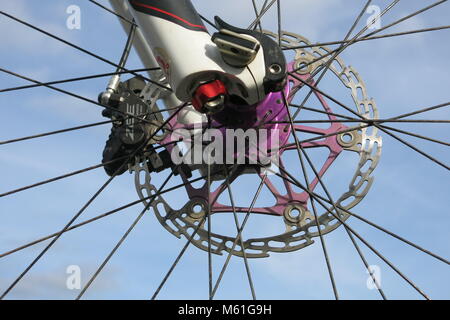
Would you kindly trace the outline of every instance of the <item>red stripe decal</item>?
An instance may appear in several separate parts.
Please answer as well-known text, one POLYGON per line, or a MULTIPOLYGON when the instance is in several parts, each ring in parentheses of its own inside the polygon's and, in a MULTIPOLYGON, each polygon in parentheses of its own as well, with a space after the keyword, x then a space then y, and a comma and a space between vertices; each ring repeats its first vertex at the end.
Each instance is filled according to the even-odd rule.
POLYGON ((206 27, 201 25, 197 25, 193 24, 186 20, 174 14, 158 8, 144 4, 140 3, 136 1, 132 1, 133 4, 138 6, 157 11, 170 16, 187 24, 192 27, 200 28, 202 29, 206 29, 206 27))

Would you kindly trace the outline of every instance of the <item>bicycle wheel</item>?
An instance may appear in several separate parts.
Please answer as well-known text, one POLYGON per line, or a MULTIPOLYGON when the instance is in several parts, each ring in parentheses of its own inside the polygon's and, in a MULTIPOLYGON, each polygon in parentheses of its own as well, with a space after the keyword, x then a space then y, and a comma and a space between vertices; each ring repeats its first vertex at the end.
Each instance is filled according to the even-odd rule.
MULTIPOLYGON (((351 1, 343 6, 343 2, 229 1, 225 4, 193 2, 211 33, 216 32, 210 24, 215 15, 236 26, 265 33, 281 46, 287 61, 287 85, 261 105, 272 113, 259 121, 281 128, 278 164, 269 168, 261 165, 198 166, 179 172, 172 166, 160 171, 149 167, 152 162, 141 153, 129 167, 129 174, 106 176, 98 159, 113 121, 101 117, 102 106, 95 98, 116 71, 127 38, 108 3, 89 1, 74 6, 68 1, 43 1, 38 5, 29 1, 1 4, 1 26, 7 36, 4 42, 1 99, 7 114, 0 143, 2 168, 2 212, 0 260, 2 298, 55 298, 270 299, 448 299, 448 251, 446 194, 449 187, 448 143, 449 104, 446 96, 449 62, 445 59, 448 1, 436 1, 425 5, 422 1, 351 1), (80 8, 79 30, 75 22, 80 8)), ((133 50, 121 72, 122 82, 138 73, 146 78, 146 97, 152 104, 152 146, 170 152, 176 142, 170 133, 187 125, 180 122, 177 113, 185 104, 166 111, 160 101, 167 92, 159 70, 150 70, 133 50)), ((119 17, 123 24, 134 24, 129 18, 119 17)))

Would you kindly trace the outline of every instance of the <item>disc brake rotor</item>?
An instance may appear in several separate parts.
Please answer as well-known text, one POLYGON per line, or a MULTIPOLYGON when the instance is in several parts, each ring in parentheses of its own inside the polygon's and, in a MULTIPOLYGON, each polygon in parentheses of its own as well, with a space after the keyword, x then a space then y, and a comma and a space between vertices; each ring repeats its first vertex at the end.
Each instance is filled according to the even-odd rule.
MULTIPOLYGON (((208 204, 208 192, 206 181, 202 187, 196 189, 184 174, 180 175, 186 184, 185 189, 189 199, 181 209, 176 210, 160 195, 154 197, 149 205, 149 197, 156 193, 157 189, 152 183, 151 174, 146 161, 142 161, 134 166, 136 189, 144 204, 153 209, 156 217, 163 227, 178 238, 183 236, 189 239, 194 230, 199 229, 191 242, 199 248, 208 251, 208 242, 210 238, 212 253, 221 254, 225 251, 237 256, 243 256, 243 248, 248 258, 268 257, 270 252, 288 252, 298 250, 314 243, 313 238, 319 236, 315 219, 308 205, 309 195, 306 191, 296 192, 286 183, 287 194, 279 192, 268 175, 265 183, 276 199, 276 205, 269 207, 256 207, 251 210, 252 214, 262 214, 281 217, 286 228, 284 233, 265 237, 249 239, 243 242, 244 249, 235 238, 211 232, 210 237, 204 225, 208 204)), ((382 140, 376 127, 361 128, 339 134, 333 134, 350 128, 339 122, 330 121, 330 126, 325 129, 312 126, 294 125, 295 132, 306 132, 328 136, 324 139, 301 143, 302 148, 325 148, 329 151, 328 156, 321 168, 317 168, 318 175, 322 178, 341 152, 355 152, 359 158, 355 171, 346 191, 336 200, 335 206, 348 210, 357 205, 367 194, 373 182, 372 173, 377 165, 381 155, 382 140)), ((329 68, 345 87, 349 89, 354 105, 353 110, 366 119, 378 119, 378 112, 375 101, 368 97, 364 83, 355 69, 347 65, 337 56, 329 68)), ((296 70, 296 76, 306 81, 310 74, 327 62, 327 57, 303 68, 302 66, 330 52, 329 48, 318 46, 313 48, 295 49, 295 59, 288 66, 290 71, 296 70)), ((318 212, 318 219, 322 234, 327 234, 340 226, 341 222, 326 210, 322 213, 318 212)), ((290 46, 312 45, 306 38, 293 33, 283 32, 281 44, 290 46)), ((314 92, 329 120, 337 120, 323 96, 314 92)), ((291 88, 289 102, 304 84, 291 76, 287 80, 291 88)), ((215 201, 211 208, 211 215, 227 212, 233 212, 233 208, 215 201)), ((283 168, 283 154, 290 150, 295 150, 296 146, 288 146, 280 149, 280 167, 283 168)), ((210 199, 217 199, 226 188, 219 187, 215 190, 211 190, 210 199)), ((313 193, 320 180, 316 177, 310 183, 309 188, 313 193)), ((340 220, 345 221, 350 215, 339 209, 340 220)), ((249 207, 235 207, 236 212, 248 213, 249 207)), ((164 144, 169 143, 171 137, 167 136, 157 143, 164 144)), ((172 130, 179 127, 175 119, 170 124, 172 130)), ((265 31, 270 36, 277 38, 277 34, 265 31)), ((366 123, 357 123, 356 128, 366 123)), ((290 129, 290 124, 286 124, 286 129, 290 129)), ((223 175, 215 179, 224 179, 223 175)), ((170 152, 172 147, 166 147, 170 152)), ((328 209, 332 210, 333 204, 328 209)))

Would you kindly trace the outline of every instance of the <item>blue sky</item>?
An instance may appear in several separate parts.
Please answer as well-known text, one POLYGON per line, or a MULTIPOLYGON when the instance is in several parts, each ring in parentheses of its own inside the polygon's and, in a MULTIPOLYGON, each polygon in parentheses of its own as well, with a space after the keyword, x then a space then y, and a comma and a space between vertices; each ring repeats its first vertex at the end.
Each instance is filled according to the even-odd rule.
MULTIPOLYGON (((367 197, 353 211, 444 257, 450 256, 448 229, 448 195, 450 184, 447 171, 383 133, 383 149, 381 161, 374 173, 375 181, 367 197)), ((448 101, 449 63, 446 52, 450 49, 448 30, 359 43, 347 49, 341 56, 345 62, 356 68, 366 84, 370 96, 376 100, 381 117, 386 118, 448 101)), ((67 265, 81 266, 83 284, 87 280, 142 209, 139 205, 108 218, 64 235, 10 294, 8 298, 43 299, 73 299, 79 292, 65 288, 67 265)), ((0 199, 0 253, 60 229, 107 179, 106 174, 100 169, 0 199)), ((161 227, 152 213, 147 213, 84 297, 90 299, 145 299, 151 296, 186 240, 176 238, 161 227)), ((28 141, 0 146, 0 193, 8 190, 99 163, 109 127, 103 126, 28 141)), ((125 37, 116 17, 84 0, 2 1, 0 9, 16 16, 113 61, 119 61, 125 37), (66 9, 71 3, 81 7, 81 30, 68 30, 66 9)), ((114 71, 113 67, 1 16, 0 27, 2 34, 1 67, 41 81, 47 81, 114 71)), ((99 107, 44 88, 0 93, 0 102, 7 115, 0 128, 0 140, 4 140, 103 120, 99 107)), ((270 258, 250 261, 257 297, 261 299, 333 299, 332 292, 319 241, 311 246, 290 254, 272 254, 270 258)), ((361 9, 363 2, 354 0, 294 1, 283 0, 283 29, 303 35, 314 42, 339 40, 343 38, 361 9)), ((354 219, 348 223, 434 299, 448 299, 450 280, 447 266, 354 219)), ((343 299, 378 299, 377 292, 366 288, 367 273, 343 229, 339 228, 325 237, 339 292, 343 299)), ((208 294, 207 253, 191 246, 159 296, 164 299, 206 299, 208 294)), ((84 220, 137 199, 133 176, 127 173, 115 179, 80 219, 84 220)), ((253 15, 251 1, 230 0, 226 2, 195 0, 199 12, 211 19, 216 14, 238 26, 247 26, 253 15)), ((233 257, 216 298, 247 299, 251 297, 241 259, 233 257)), ((361 243, 370 264, 380 266, 383 288, 388 298, 416 299, 421 297, 361 243)), ((0 260, 0 290, 5 289, 47 243, 42 243, 0 260)), ((450 5, 447 3, 389 29, 386 33, 447 25, 450 5)), ((355 165, 353 156, 342 156, 324 178, 334 193, 349 183, 355 165)), ((448 140, 448 124, 395 124, 394 126, 443 140, 448 140)), ((97 79, 59 86, 95 100, 108 79, 97 79)), ((432 1, 402 0, 381 22, 382 26, 421 8, 432 1)), ((261 235, 282 230, 269 219, 252 217, 244 236, 261 235)), ((447 147, 409 137, 404 138, 447 164, 450 155, 447 147)), ((257 182, 249 179, 233 188, 238 200, 248 206, 257 182)), ((324 79, 322 89, 350 104, 349 94, 341 90, 331 76, 324 79)), ((11 87, 29 83, 1 72, 0 88, 11 87)), ((449 119, 449 108, 414 117, 426 119, 449 119)), ((263 20, 263 28, 276 30, 275 10, 263 20)), ((178 205, 185 195, 180 191, 168 194, 167 201, 178 205)), ((130 69, 142 67, 134 52, 127 65, 130 69)), ((225 257, 213 256, 215 278, 225 257)), ((227 230, 229 220, 217 218, 217 229, 227 230)), ((391 1, 372 1, 383 8, 391 1)), ((357 30, 361 29, 369 15, 365 15, 357 30)), ((337 112, 344 111, 330 102, 330 106, 337 112)), ((162 177, 155 177, 157 187, 162 181, 162 177)), ((297 164, 298 176, 301 182, 301 170, 297 164)), ((261 196, 260 205, 268 198, 261 196)))

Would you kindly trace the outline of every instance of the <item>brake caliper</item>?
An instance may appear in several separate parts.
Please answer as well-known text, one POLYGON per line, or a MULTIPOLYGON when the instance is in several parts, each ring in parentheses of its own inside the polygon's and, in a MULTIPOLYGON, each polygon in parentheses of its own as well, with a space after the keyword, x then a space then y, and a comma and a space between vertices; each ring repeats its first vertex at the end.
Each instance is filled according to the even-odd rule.
POLYGON ((151 120, 157 120, 154 116, 150 118, 150 106, 144 102, 140 95, 145 86, 145 81, 137 76, 124 82, 120 82, 114 91, 106 91, 99 96, 99 102, 111 107, 102 111, 103 116, 114 120, 112 130, 103 152, 103 157, 102 162, 107 163, 104 167, 106 172, 110 175, 114 174, 120 167, 122 169, 116 174, 120 174, 126 171, 128 167, 124 164, 127 160, 127 156, 131 155, 148 140, 150 132, 150 124, 151 120), (120 158, 125 158, 114 162, 110 162, 120 158))

